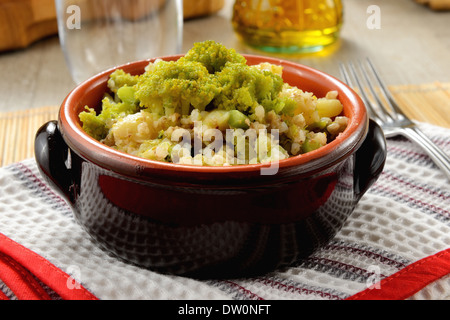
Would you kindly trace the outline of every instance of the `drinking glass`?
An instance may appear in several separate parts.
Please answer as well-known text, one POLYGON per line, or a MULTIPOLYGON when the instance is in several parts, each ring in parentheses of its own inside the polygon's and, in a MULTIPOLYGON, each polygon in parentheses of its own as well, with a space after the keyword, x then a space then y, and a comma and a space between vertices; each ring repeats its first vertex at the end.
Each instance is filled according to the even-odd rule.
POLYGON ((182 0, 55 0, 60 42, 70 72, 74 81, 78 84, 96 74, 109 68, 130 62, 180 53, 182 46, 183 20, 183 9, 182 0))

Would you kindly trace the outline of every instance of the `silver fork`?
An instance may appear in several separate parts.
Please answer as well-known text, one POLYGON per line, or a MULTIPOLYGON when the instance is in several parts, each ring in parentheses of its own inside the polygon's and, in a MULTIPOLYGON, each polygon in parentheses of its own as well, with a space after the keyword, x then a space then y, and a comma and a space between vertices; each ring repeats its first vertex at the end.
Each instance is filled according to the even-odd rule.
POLYGON ((418 144, 429 156, 434 162, 445 174, 450 181, 450 157, 442 150, 438 147, 403 113, 385 85, 370 60, 366 58, 366 63, 359 61, 356 66, 351 62, 346 65, 340 63, 340 70, 344 81, 353 88, 357 88, 362 99, 368 110, 370 117, 382 127, 387 138, 399 135, 401 135, 418 144))

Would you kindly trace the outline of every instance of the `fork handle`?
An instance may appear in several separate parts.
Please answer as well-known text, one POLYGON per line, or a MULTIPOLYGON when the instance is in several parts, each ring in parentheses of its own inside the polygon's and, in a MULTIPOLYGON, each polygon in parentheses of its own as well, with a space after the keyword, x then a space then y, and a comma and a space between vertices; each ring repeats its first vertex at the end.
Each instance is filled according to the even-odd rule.
POLYGON ((444 173, 450 182, 450 157, 442 150, 433 143, 419 128, 415 127, 408 128, 404 128, 401 133, 406 137, 417 143, 428 155, 433 161, 444 173))

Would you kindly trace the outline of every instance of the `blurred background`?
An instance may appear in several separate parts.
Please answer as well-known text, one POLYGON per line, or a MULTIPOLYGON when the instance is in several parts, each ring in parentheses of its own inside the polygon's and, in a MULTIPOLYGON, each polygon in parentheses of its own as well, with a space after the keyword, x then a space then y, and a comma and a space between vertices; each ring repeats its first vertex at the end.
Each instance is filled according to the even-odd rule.
MULTIPOLYGON (((315 54, 297 55, 285 55, 281 58, 293 60, 338 76, 337 62, 354 58, 369 56, 379 65, 388 84, 418 84, 438 82, 450 82, 450 35, 448 31, 450 19, 450 12, 446 10, 436 10, 427 5, 414 0, 343 0, 343 24, 338 43, 330 49, 315 54), (369 29, 367 24, 370 14, 367 9, 373 5, 377 5, 381 11, 380 29, 369 29)), ((0 112, 60 104, 62 100, 73 87, 74 83, 70 76, 58 39, 54 0, 0 0, 0 112)), ((234 31, 231 23, 234 0, 189 1, 184 0, 183 52, 191 48, 193 43, 210 39, 215 40, 242 53, 273 54, 254 50, 241 42, 234 31)), ((444 5, 449 0, 440 0, 444 5)))

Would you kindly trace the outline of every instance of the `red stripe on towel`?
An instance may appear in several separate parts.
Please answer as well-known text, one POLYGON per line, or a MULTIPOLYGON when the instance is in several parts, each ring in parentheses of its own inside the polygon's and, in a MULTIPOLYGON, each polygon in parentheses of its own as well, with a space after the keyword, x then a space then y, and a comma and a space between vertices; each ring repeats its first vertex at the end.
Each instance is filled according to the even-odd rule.
POLYGON ((80 284, 68 286, 68 283, 73 283, 73 278, 45 259, 34 252, 17 243, 0 233, 0 267, 2 280, 14 293, 20 299, 28 300, 35 299, 46 299, 50 298, 42 287, 39 282, 40 281, 51 289, 56 293, 64 300, 96 300, 98 299, 80 284))
POLYGON ((9 288, 19 300, 51 300, 50 297, 40 284, 27 269, 19 264, 10 257, 0 252, 0 273, 2 280, 9 288))
POLYGON ((369 288, 348 298, 347 300, 402 300, 407 299, 427 286, 445 276, 450 275, 450 248, 423 259, 409 265, 396 273, 380 281, 380 283, 372 288, 369 288))

